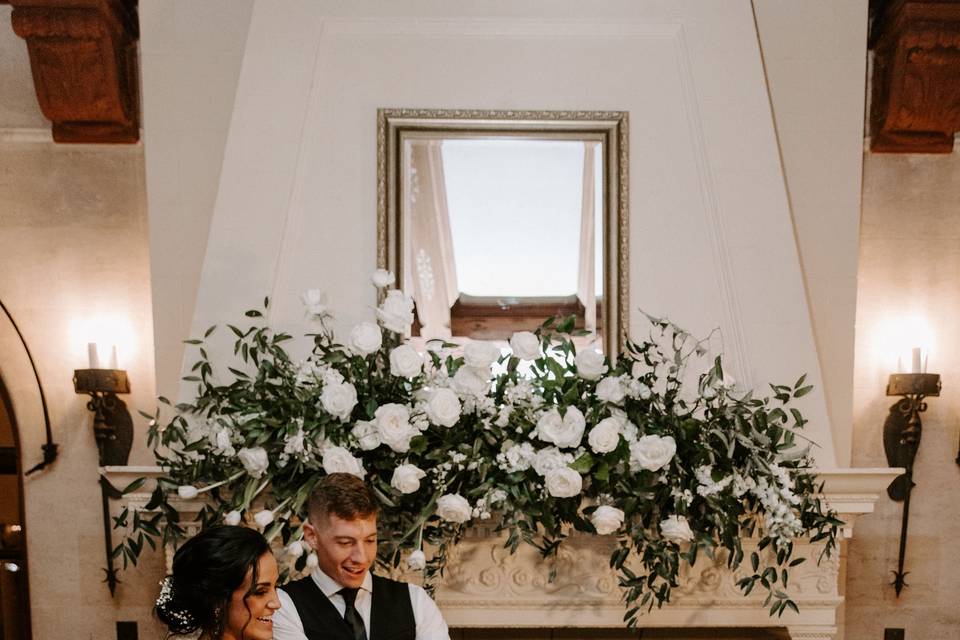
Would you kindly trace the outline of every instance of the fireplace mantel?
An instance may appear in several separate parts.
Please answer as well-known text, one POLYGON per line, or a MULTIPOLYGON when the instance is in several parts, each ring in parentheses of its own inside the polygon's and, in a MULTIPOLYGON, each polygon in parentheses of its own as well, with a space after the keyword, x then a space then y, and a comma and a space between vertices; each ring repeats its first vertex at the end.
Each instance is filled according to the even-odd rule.
MULTIPOLYGON (((623 627, 624 608, 615 575, 609 568, 609 555, 616 541, 611 537, 574 535, 565 542, 556 561, 545 562, 536 550, 523 544, 512 556, 492 528, 481 525, 471 529, 452 553, 443 583, 435 596, 450 627, 518 628, 531 627, 623 627), (552 567, 557 570, 553 582, 548 579, 552 567)), ((842 605, 840 578, 845 558, 842 552, 817 564, 820 546, 798 542, 794 555, 810 558, 790 571, 790 592, 801 613, 786 612, 781 618, 771 618, 762 603, 767 593, 761 588, 744 598, 735 584, 746 568, 731 573, 719 557, 716 563, 704 557, 681 573, 681 583, 670 603, 643 615, 639 623, 643 627, 676 628, 745 628, 786 627, 793 640, 830 640, 836 636, 837 611, 842 605)), ((844 538, 852 537, 857 517, 871 513, 884 488, 902 470, 879 468, 822 470, 819 477, 825 482, 825 496, 844 522, 844 538)), ((161 473, 158 467, 105 467, 100 471, 116 486, 124 486, 138 476, 155 477, 161 473)), ((123 497, 124 506, 143 508, 149 498, 148 485, 140 491, 123 497)), ((188 523, 190 513, 198 511, 202 501, 173 501, 188 523)), ((757 542, 745 539, 744 548, 747 558, 757 542)), ((169 563, 173 550, 167 549, 169 563)))

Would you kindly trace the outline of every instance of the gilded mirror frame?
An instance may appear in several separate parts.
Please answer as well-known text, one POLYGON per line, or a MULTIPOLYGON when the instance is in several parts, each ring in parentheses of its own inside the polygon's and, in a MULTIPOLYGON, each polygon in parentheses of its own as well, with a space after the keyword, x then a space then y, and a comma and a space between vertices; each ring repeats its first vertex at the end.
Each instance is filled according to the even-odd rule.
POLYGON ((454 137, 475 134, 492 134, 570 137, 581 135, 599 139, 604 149, 604 207, 603 216, 604 242, 603 343, 605 353, 613 356, 622 350, 629 330, 629 236, 628 232, 629 214, 628 182, 629 176, 628 113, 623 111, 539 111, 381 108, 377 113, 377 267, 394 272, 398 282, 403 282, 401 251, 403 244, 400 216, 402 199, 400 173, 401 154, 404 138, 409 135, 439 134, 448 133, 454 137))

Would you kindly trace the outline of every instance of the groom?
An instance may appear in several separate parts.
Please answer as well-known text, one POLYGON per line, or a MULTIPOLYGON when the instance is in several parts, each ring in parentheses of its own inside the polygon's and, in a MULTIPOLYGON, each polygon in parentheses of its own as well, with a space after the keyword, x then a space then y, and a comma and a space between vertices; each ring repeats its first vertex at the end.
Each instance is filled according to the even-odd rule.
POLYGON ((282 608, 273 615, 274 640, 449 640, 448 629, 437 606, 421 587, 372 575, 369 570, 376 558, 378 503, 364 481, 350 474, 334 473, 322 478, 310 495, 308 505, 308 522, 304 524, 304 538, 316 553, 320 565, 310 575, 286 585, 278 592, 282 608))

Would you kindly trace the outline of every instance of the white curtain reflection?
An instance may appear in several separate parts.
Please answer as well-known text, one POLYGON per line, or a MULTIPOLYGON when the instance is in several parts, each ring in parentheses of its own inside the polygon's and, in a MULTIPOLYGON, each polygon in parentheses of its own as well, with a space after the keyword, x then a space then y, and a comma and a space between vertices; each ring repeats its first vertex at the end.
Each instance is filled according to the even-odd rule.
POLYGON ((404 244, 404 290, 413 292, 421 328, 421 337, 450 339, 450 309, 459 295, 442 157, 440 140, 411 141, 406 147, 405 177, 406 210, 411 214, 405 217, 404 236, 412 240, 404 244))
POLYGON ((577 297, 585 307, 585 329, 593 334, 596 330, 597 325, 596 308, 596 258, 595 254, 596 240, 596 181, 595 158, 597 143, 584 143, 580 235, 577 297))

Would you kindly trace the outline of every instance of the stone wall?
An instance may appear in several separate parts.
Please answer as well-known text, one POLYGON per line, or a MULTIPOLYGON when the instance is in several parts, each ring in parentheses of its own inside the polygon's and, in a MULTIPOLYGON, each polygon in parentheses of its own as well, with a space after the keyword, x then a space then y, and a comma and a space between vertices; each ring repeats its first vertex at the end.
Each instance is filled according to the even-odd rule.
POLYGON ((960 627, 960 609, 956 606, 960 585, 960 558, 953 539, 960 524, 960 502, 956 498, 960 480, 960 467, 953 461, 957 455, 960 405, 960 335, 955 328, 960 306, 960 210, 960 152, 945 156, 865 155, 856 337, 853 467, 887 466, 882 443, 882 427, 888 411, 895 399, 884 396, 888 373, 895 372, 898 346, 924 340, 920 333, 930 333, 929 372, 942 374, 943 396, 928 399, 928 410, 923 416, 923 436, 916 461, 906 560, 907 586, 898 599, 890 583, 897 561, 902 505, 883 496, 874 515, 861 520, 849 548, 845 640, 876 640, 883 637, 883 628, 905 628, 907 639, 956 638, 960 627), (902 324, 921 324, 900 338, 902 324))
MULTIPOLYGON (((128 371, 133 393, 123 397, 135 417, 135 442, 131 464, 153 462, 145 447, 144 420, 135 414, 137 408, 152 409, 155 395, 147 228, 142 147, 57 146, 34 135, 32 143, 0 138, 0 297, 16 319, 33 354, 46 393, 55 440, 60 446, 60 456, 52 467, 25 479, 24 488, 33 638, 115 638, 115 620, 139 620, 142 638, 156 637, 146 630, 162 559, 158 554, 147 560, 146 578, 134 572, 123 573, 115 599, 102 581, 105 559, 95 443, 85 397, 73 393, 72 369, 87 367, 85 323, 105 315, 128 327, 131 335, 119 352, 119 365, 128 371)), ((0 348, 0 373, 11 395, 20 430, 21 464, 28 469, 40 460, 43 426, 34 383, 19 344, 9 339, 5 323, 0 348)))

